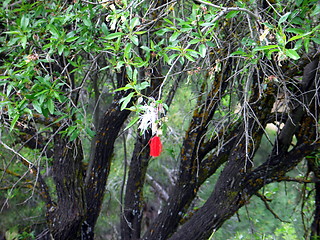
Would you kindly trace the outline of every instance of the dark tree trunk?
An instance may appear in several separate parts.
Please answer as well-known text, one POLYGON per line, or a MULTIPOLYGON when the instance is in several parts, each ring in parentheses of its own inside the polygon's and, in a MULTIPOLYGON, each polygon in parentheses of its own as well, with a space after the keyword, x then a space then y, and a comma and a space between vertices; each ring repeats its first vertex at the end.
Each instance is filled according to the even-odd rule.
POLYGON ((316 182, 315 185, 315 191, 316 189, 315 196, 315 204, 316 208, 315 209, 314 218, 313 222, 311 226, 311 235, 310 240, 316 240, 320 239, 320 182, 316 182))
MULTIPOLYGON (((135 240, 140 238, 142 227, 143 208, 145 204, 143 193, 147 170, 150 158, 148 145, 149 141, 152 136, 152 132, 150 130, 136 137, 136 142, 130 163, 126 185, 126 189, 125 193, 123 211, 121 214, 121 240, 135 240)), ((162 66, 156 61, 150 65, 154 66, 152 70, 147 70, 141 73, 142 78, 147 76, 151 78, 151 86, 145 91, 145 95, 157 100, 161 85, 163 82, 164 78, 162 74, 162 66)), ((155 59, 150 60, 154 61, 155 59)))
POLYGON ((80 141, 69 142, 59 135, 55 136, 53 169, 53 173, 58 199, 56 206, 52 206, 48 209, 47 214, 49 228, 52 235, 55 240, 64 240, 81 239, 81 226, 85 216, 86 206, 83 183, 83 174, 82 165, 83 155, 80 141))
MULTIPOLYGON (((112 103, 102 118, 95 140, 96 140, 95 145, 94 156, 88 167, 85 182, 85 194, 87 205, 86 217, 84 222, 82 231, 83 233, 83 239, 94 239, 94 229, 96 222, 101 210, 107 179, 109 174, 115 141, 125 121, 131 112, 126 110, 121 111, 119 101, 124 96, 123 92, 117 92, 112 103)), ((117 74, 118 87, 124 86, 127 80, 124 72, 117 74)))
MULTIPOLYGON (((308 116, 301 121, 302 117, 306 112, 302 114, 300 110, 293 110, 291 117, 300 123, 299 128, 296 128, 294 132, 289 134, 286 126, 282 130, 285 134, 280 134, 281 139, 278 146, 273 146, 276 148, 280 147, 280 151, 274 151, 263 165, 252 171, 250 169, 250 163, 244 154, 247 150, 243 149, 244 144, 240 142, 234 149, 231 154, 227 164, 220 176, 215 188, 212 194, 202 208, 193 215, 190 220, 179 229, 169 240, 177 240, 182 239, 186 240, 201 239, 207 239, 211 234, 219 229, 225 221, 237 212, 239 208, 246 204, 249 200, 260 188, 269 183, 276 181, 280 181, 283 176, 300 162, 304 157, 312 152, 320 146, 320 142, 314 142, 316 137, 313 131, 309 131, 310 123, 308 116), (287 143, 292 141, 284 137, 292 139, 295 132, 298 138, 298 144, 288 153, 289 146, 287 143), (299 136, 303 137, 304 141, 300 141, 299 136), (197 232, 193 229, 202 229, 197 232)), ((303 104, 309 105, 315 92, 313 88, 317 85, 318 77, 314 73, 317 68, 318 64, 313 62, 306 66, 303 83, 306 83, 302 90, 308 93, 303 104)), ((265 119, 259 119, 263 127, 267 122, 267 114, 271 109, 267 107, 273 106, 270 103, 263 104, 264 100, 259 100, 263 105, 254 110, 263 109, 264 113, 258 115, 265 116, 265 119)), ((258 145, 261 135, 255 130, 251 132, 257 135, 252 137, 258 145)), ((311 111, 319 112, 318 106, 311 111)))
MULTIPOLYGON (((223 94, 227 86, 225 79, 229 78, 230 71, 229 67, 226 63, 221 74, 217 74, 217 77, 207 96, 201 95, 198 100, 198 108, 193 112, 193 116, 188 130, 185 137, 181 152, 181 163, 178 178, 175 185, 171 190, 168 202, 159 216, 155 220, 146 233, 143 239, 167 239, 176 229, 191 203, 195 197, 201 184, 197 178, 199 171, 204 170, 198 168, 207 152, 203 140, 209 123, 215 111, 219 101, 219 94, 223 94)), ((213 164, 208 164, 206 169, 204 175, 210 176, 206 173, 212 172, 210 167, 216 169, 217 165, 213 164)), ((221 156, 220 154, 222 162, 227 159, 221 156)), ((201 181, 205 181, 206 177, 200 180, 201 181)), ((203 89, 206 87, 203 84, 203 89)))
POLYGON ((148 163, 150 158, 148 148, 148 142, 150 138, 150 133, 142 136, 138 136, 133 153, 133 156, 130 163, 130 167, 126 189, 125 197, 124 202, 124 206, 123 215, 121 219, 121 239, 125 240, 132 239, 139 239, 141 232, 141 224, 143 212, 143 189, 148 163))

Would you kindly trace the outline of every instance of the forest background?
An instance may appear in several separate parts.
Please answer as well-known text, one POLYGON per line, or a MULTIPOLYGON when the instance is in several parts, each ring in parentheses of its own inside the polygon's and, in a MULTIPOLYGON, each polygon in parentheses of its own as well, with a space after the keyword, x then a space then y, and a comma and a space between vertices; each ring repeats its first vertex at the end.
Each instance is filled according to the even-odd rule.
POLYGON ((0 205, 0 234, 7 239, 228 239, 318 239, 320 234, 319 101, 318 93, 320 44, 319 25, 320 4, 315 0, 292 0, 288 1, 248 0, 210 2, 204 0, 184 1, 114 0, 97 2, 84 0, 64 1, 4 0, 0 8, 0 205), (162 151, 159 157, 150 156, 150 139, 158 135, 162 141, 162 151))

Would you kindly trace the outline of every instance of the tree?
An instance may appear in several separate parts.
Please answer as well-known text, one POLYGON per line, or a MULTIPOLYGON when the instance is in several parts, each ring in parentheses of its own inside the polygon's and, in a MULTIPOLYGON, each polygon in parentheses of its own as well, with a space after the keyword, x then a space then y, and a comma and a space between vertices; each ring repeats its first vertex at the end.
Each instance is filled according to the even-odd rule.
MULTIPOLYGON (((128 131, 136 133, 131 159, 125 153, 121 219, 121 239, 207 239, 255 195, 264 196, 259 190, 271 182, 291 181, 310 182, 309 173, 313 172, 316 180, 319 176, 317 152, 319 147, 318 133, 319 25, 316 19, 320 6, 314 0, 281 2, 257 1, 229 1, 216 5, 208 1, 196 0, 195 3, 156 1, 127 2, 53 1, 49 4, 39 1, 4 2, 1 9, 1 91, 2 147, 18 159, 29 171, 17 176, 30 182, 46 204, 46 222, 53 239, 93 239, 95 226, 100 213, 112 162, 119 156, 114 152, 116 139, 122 135, 125 145, 128 141, 128 131), (150 169, 151 162, 148 145, 154 135, 162 135, 170 142, 170 132, 166 131, 172 120, 167 121, 165 115, 174 107, 178 90, 188 83, 196 100, 192 102, 193 108, 184 136, 180 133, 180 153, 173 156, 179 160, 177 171, 169 171, 167 183, 156 181, 150 169), (161 213, 143 226, 143 213, 146 208, 144 193, 148 181, 161 200, 161 213), (194 211, 193 206, 200 189, 208 178, 218 174, 218 169, 223 169, 204 204, 194 211), (305 158, 308 163, 306 179, 288 177, 287 173, 293 169, 305 158), (254 158, 264 135, 272 144, 272 150, 259 161, 254 158), (274 124, 277 136, 273 142, 267 133, 269 124, 274 124), (29 153, 37 154, 33 160, 24 156, 29 153), (50 166, 50 174, 43 168, 47 162, 50 166)), ((314 238, 319 234, 319 217, 316 213, 311 233, 314 238)), ((5 162, 3 170, 9 177, 14 174, 10 169, 10 164, 5 162)), ((317 191, 317 209, 319 204, 317 191)))

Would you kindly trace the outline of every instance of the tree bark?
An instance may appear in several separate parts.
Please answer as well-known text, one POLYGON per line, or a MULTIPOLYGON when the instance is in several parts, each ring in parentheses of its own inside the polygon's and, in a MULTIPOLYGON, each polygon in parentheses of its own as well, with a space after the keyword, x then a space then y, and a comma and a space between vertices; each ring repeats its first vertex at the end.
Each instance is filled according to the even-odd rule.
MULTIPOLYGON (((111 162, 113 154, 114 146, 115 141, 125 121, 131 112, 127 110, 121 111, 119 101, 124 96, 124 92, 117 92, 112 103, 104 115, 97 133, 96 138, 94 154, 94 158, 90 163, 87 170, 85 182, 85 194, 87 205, 86 217, 82 227, 83 239, 94 239, 94 228, 101 210, 106 184, 110 169, 111 162)), ((124 72, 117 74, 118 87, 124 86, 126 84, 127 80, 124 72)))
POLYGON ((316 240, 320 238, 320 182, 316 182, 315 185, 315 209, 314 218, 311 227, 311 233, 310 240, 316 240))
POLYGON ((145 182, 145 178, 149 160, 150 158, 148 148, 148 142, 152 134, 148 133, 144 136, 138 136, 136 142, 135 147, 133 152, 133 156, 130 163, 130 169, 129 171, 124 202, 124 211, 121 220, 121 239, 125 240, 134 239, 139 239, 141 232, 141 224, 143 213, 143 187, 145 182))
MULTIPOLYGON (((195 197, 200 185, 197 177, 200 170, 199 167, 205 156, 206 152, 199 150, 204 143, 204 135, 208 127, 208 124, 212 117, 220 100, 219 96, 223 94, 227 86, 225 79, 227 79, 230 75, 230 69, 228 65, 228 61, 226 61, 222 71, 217 77, 207 95, 200 95, 198 99, 198 107, 193 113, 192 119, 184 140, 181 152, 181 161, 177 183, 171 190, 169 196, 171 196, 161 213, 150 227, 142 239, 167 239, 176 229, 191 203, 195 197)), ((209 164, 213 169, 217 169, 215 164, 209 164)), ((212 172, 210 168, 205 170, 205 172, 212 172)), ((206 85, 203 85, 203 90, 206 85)), ((220 158, 224 160, 226 158, 220 158)))
POLYGON ((52 235, 55 240, 64 240, 81 239, 81 226, 85 216, 86 210, 86 203, 84 193, 82 164, 83 156, 80 140, 78 139, 73 142, 69 142, 60 135, 55 136, 53 169, 53 173, 58 199, 56 206, 51 206, 47 211, 47 216, 49 228, 52 235))
MULTIPOLYGON (((290 139, 283 138, 280 151, 273 150, 272 153, 262 165, 252 171, 250 167, 251 163, 247 161, 245 154, 247 150, 243 148, 244 144, 240 141, 233 150, 230 156, 227 164, 220 176, 215 186, 216 186, 212 194, 203 206, 192 216, 190 220, 179 229, 169 240, 175 240, 182 239, 186 240, 197 239, 206 239, 221 227, 223 223, 233 215, 241 207, 247 203, 253 194, 257 192, 260 188, 269 183, 280 180, 285 174, 293 168, 306 156, 311 153, 320 146, 320 142, 316 141, 316 137, 313 131, 306 131, 304 121, 309 123, 308 118, 301 118, 306 115, 305 107, 303 115, 300 111, 292 111, 291 118, 301 122, 294 132, 298 135, 303 135, 305 141, 298 141, 298 144, 289 152, 287 152, 289 147, 287 143, 292 140, 293 134, 280 134, 280 136, 285 136, 290 139), (199 228, 199 231, 194 230, 199 228)), ((258 133, 260 126, 264 126, 267 122, 268 113, 272 104, 267 103, 255 109, 255 111, 262 109, 264 113, 258 115, 266 117, 260 119, 260 125, 255 127, 253 138, 255 140, 255 144, 259 144, 262 134, 258 133)), ((319 78, 314 74, 304 74, 303 82, 309 87, 304 87, 303 90, 314 95, 315 93, 314 89, 319 78)), ((312 67, 310 71, 310 65, 306 67, 308 72, 314 72, 318 65, 311 62, 312 67)), ((304 104, 309 105, 312 98, 308 95, 304 104)), ((313 109, 315 113, 319 113, 319 105, 313 109)), ((288 131, 285 127, 281 131, 288 131)), ((256 151, 253 149, 248 152, 256 151)))

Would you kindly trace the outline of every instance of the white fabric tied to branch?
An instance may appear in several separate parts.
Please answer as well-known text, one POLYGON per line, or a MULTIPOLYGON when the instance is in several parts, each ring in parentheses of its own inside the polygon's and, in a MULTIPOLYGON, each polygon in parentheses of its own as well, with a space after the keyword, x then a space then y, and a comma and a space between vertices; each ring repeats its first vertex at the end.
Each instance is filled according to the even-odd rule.
POLYGON ((145 111, 144 112, 143 114, 140 118, 139 123, 140 123, 138 129, 143 133, 149 128, 151 127, 152 131, 152 135, 155 135, 157 132, 157 125, 156 121, 158 120, 158 110, 156 106, 154 106, 154 104, 149 105, 151 106, 146 105, 141 108, 145 111))

